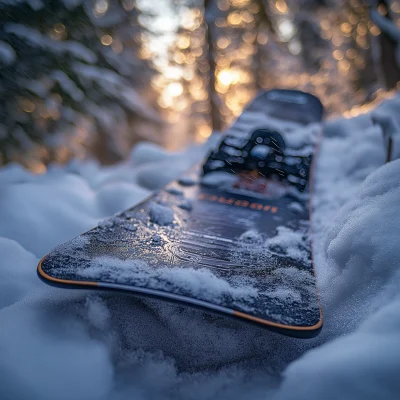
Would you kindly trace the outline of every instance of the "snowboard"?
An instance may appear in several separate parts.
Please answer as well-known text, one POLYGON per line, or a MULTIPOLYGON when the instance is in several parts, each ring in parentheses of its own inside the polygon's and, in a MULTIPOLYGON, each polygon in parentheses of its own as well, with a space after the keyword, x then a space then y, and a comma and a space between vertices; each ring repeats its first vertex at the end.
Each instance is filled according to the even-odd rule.
POLYGON ((179 178, 137 205, 101 223, 93 229, 55 248, 41 260, 38 266, 38 275, 46 283, 66 288, 86 288, 127 292, 137 296, 146 296, 201 308, 237 318, 286 335, 302 338, 314 337, 321 331, 322 318, 313 266, 310 226, 310 211, 313 164, 320 135, 323 110, 321 102, 310 94, 293 90, 272 90, 261 93, 253 100, 230 128, 222 134, 202 165, 196 165, 179 178))

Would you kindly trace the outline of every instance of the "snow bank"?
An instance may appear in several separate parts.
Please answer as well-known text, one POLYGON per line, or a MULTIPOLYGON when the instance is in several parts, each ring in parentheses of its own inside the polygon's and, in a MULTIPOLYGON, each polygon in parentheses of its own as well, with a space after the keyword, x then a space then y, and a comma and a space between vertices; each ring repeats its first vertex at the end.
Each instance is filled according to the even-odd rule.
MULTIPOLYGON (((0 355, 0 399, 118 399, 266 399, 397 399, 400 389, 398 374, 400 367, 400 265, 399 241, 400 221, 400 159, 384 166, 385 152, 382 145, 381 126, 373 124, 371 114, 351 119, 332 121, 327 125, 316 172, 313 224, 315 265, 326 326, 319 337, 306 342, 288 338, 234 320, 152 300, 140 300, 127 296, 50 288, 36 278, 36 262, 52 247, 94 226, 100 221, 139 201, 177 176, 203 154, 195 149, 189 149, 185 155, 169 154, 153 145, 143 144, 135 148, 127 163, 102 169, 95 163, 74 162, 63 168, 53 166, 46 175, 36 176, 12 164, 0 171, 0 355)), ((245 245, 265 245, 265 239, 252 232, 242 238, 245 245)), ((277 232, 285 234, 288 248, 298 247, 299 240, 288 232, 277 232)), ((296 292, 270 293, 276 297, 296 300, 296 292)), ((400 98, 386 102, 382 110, 395 110, 400 98)), ((400 113, 386 111, 394 125, 399 123, 400 113)), ((285 279, 300 279, 287 270, 285 279)), ((207 277, 197 276, 196 280, 207 282, 207 277)))
POLYGON ((27 302, 17 302, 13 307, 5 308, 0 311, 2 326, 0 333, 0 350, 2 357, 0 364, 1 388, 2 399, 54 399, 67 400, 72 398, 97 400, 104 397, 104 393, 110 392, 113 382, 113 372, 110 361, 110 355, 106 346, 102 342, 91 337, 85 321, 79 321, 73 313, 69 317, 68 302, 64 303, 65 310, 61 319, 58 313, 59 306, 50 306, 43 301, 37 302, 31 300, 27 302))

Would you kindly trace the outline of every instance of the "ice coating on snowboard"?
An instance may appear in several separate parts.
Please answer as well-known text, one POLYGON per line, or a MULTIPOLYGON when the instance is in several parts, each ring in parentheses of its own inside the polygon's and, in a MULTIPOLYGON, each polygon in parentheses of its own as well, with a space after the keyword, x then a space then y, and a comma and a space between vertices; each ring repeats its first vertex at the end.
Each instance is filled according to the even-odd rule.
MULTIPOLYGON (((309 184, 303 193, 288 185, 279 196, 266 195, 232 187, 228 178, 225 186, 219 182, 200 182, 201 166, 196 166, 182 177, 140 204, 99 225, 90 231, 56 248, 42 260, 39 266, 39 276, 48 282, 62 285, 95 286, 99 288, 129 291, 141 295, 148 295, 198 306, 247 319, 288 335, 307 337, 317 335, 322 323, 311 256, 309 201, 309 184)), ((320 127, 312 122, 320 122, 322 109, 318 99, 300 92, 286 91, 270 91, 259 95, 225 134, 242 136, 251 134, 255 129, 266 127, 280 130, 290 150, 302 156, 312 156, 320 127), (294 95, 297 102, 289 102, 290 95, 294 95)))

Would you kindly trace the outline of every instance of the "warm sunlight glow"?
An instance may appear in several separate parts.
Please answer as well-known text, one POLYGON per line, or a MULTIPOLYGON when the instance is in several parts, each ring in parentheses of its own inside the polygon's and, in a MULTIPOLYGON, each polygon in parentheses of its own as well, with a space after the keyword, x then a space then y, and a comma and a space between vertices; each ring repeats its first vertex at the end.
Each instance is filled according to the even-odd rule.
POLYGON ((109 4, 107 0, 98 0, 95 2, 94 11, 94 15, 96 16, 100 16, 104 15, 107 11, 109 7, 109 4))
POLYGON ((28 113, 32 113, 35 109, 36 108, 34 103, 31 100, 27 99, 22 99, 20 105, 21 103, 21 106, 22 110, 28 113))
POLYGON ((284 41, 286 41, 290 40, 293 36, 295 32, 295 28, 292 22, 293 21, 291 21, 287 19, 283 19, 285 20, 281 20, 278 24, 278 27, 279 33, 284 41))
POLYGON ((217 45, 220 49, 224 49, 227 48, 230 43, 230 39, 229 39, 225 37, 222 37, 217 40, 217 45))
POLYGON ((190 37, 183 35, 184 36, 180 36, 178 40, 178 47, 181 49, 187 49, 189 47, 190 43, 190 37))
POLYGON ((239 80, 239 75, 237 71, 230 70, 226 69, 227 70, 223 70, 218 73, 218 80, 221 84, 225 86, 229 86, 230 84, 235 83, 239 80))
POLYGON ((240 25, 242 21, 242 18, 240 13, 236 12, 233 12, 229 14, 227 19, 229 24, 235 26, 240 25))
POLYGON ((55 24, 53 29, 54 29, 55 32, 61 34, 59 33, 64 33, 65 31, 65 27, 62 23, 58 23, 56 24, 55 24))
POLYGON ((352 25, 350 23, 346 22, 341 24, 341 31, 346 34, 351 33, 352 29, 352 25))
POLYGON ((277 10, 281 13, 286 14, 288 12, 288 8, 286 2, 283 0, 278 0, 275 5, 277 10))
POLYGON ((182 94, 183 92, 183 88, 181 83, 177 82, 174 82, 169 84, 166 90, 169 96, 176 97, 182 94))
POLYGON ((222 11, 226 11, 229 10, 230 6, 228 0, 218 0, 217 3, 218 8, 222 11))
POLYGON ((373 25, 370 27, 370 31, 372 35, 377 36, 381 33, 380 29, 375 25, 373 25))
POLYGON ((109 35, 103 35, 101 38, 101 42, 104 46, 108 46, 112 44, 113 40, 113 38, 109 35))
POLYGON ((201 125, 198 130, 198 135, 202 138, 206 139, 207 138, 211 135, 212 131, 211 128, 207 125, 201 125))
POLYGON ((343 59, 343 54, 340 50, 337 50, 333 51, 333 56, 336 60, 340 60, 343 59))
POLYGON ((249 0, 230 0, 231 6, 239 8, 247 6, 253 1, 249 0))
POLYGON ((257 41, 260 45, 264 45, 268 43, 268 35, 266 33, 262 32, 260 32, 257 37, 257 41))

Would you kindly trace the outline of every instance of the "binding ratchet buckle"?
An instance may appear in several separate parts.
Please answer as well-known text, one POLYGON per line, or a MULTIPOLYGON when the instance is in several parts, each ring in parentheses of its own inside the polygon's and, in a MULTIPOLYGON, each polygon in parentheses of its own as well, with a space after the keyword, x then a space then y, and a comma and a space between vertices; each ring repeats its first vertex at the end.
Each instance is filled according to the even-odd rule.
POLYGON ((285 143, 282 137, 278 132, 268 129, 258 129, 254 131, 249 139, 237 136, 233 136, 227 135, 220 144, 217 150, 211 153, 203 166, 203 171, 204 175, 214 172, 225 172, 233 174, 238 174, 251 172, 270 180, 285 182, 296 187, 302 192, 307 185, 312 156, 301 156, 287 150, 285 143))

